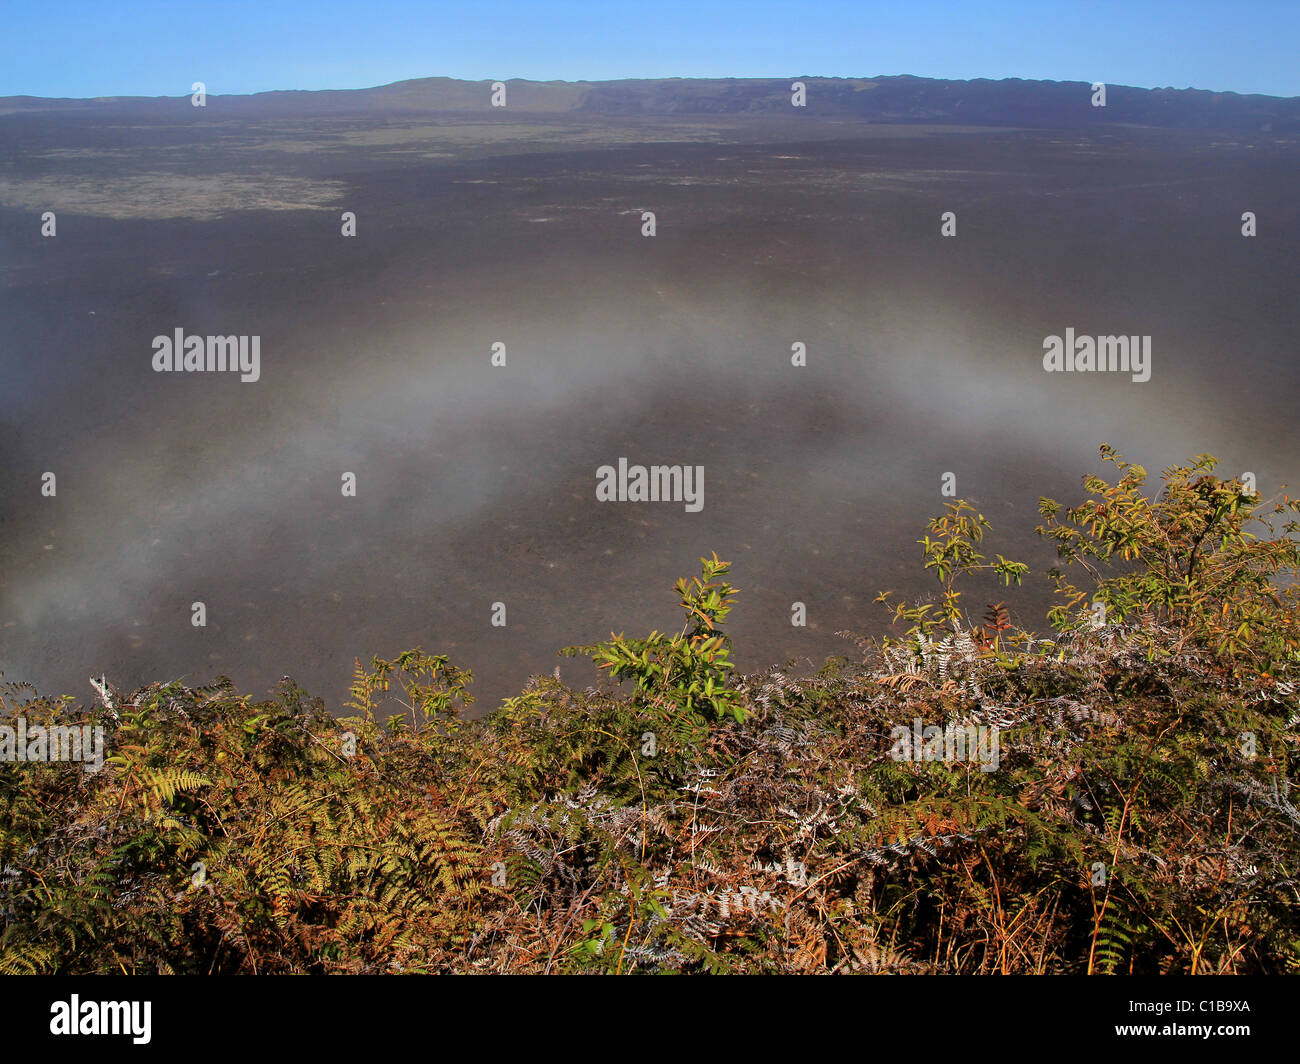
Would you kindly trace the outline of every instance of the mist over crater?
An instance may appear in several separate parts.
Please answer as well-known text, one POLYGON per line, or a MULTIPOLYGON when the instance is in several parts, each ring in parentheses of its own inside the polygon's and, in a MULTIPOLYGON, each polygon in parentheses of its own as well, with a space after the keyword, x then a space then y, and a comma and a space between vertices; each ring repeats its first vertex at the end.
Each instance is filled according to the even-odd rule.
MULTIPOLYGON (((165 100, 0 101, 0 308, 7 403, 0 412, 0 667, 8 678, 87 698, 90 672, 126 687, 156 679, 231 677, 241 689, 267 689, 286 672, 337 708, 355 660, 420 645, 473 670, 482 709, 559 663, 557 649, 619 632, 680 627, 670 585, 712 551, 731 561, 740 598, 730 626, 742 668, 853 651, 835 631, 880 629, 876 591, 930 592, 915 541, 943 503, 944 474, 992 520, 991 548, 1045 569, 1052 553, 1032 535, 1039 495, 1073 499, 1103 440, 1152 469, 1207 450, 1272 491, 1296 470, 1296 100, 1114 89, 1101 116, 1081 84, 807 78, 807 111, 789 107, 790 82, 507 83, 512 105, 492 110, 488 85, 435 79, 356 92, 165 100), (156 371, 154 339, 180 329, 185 336, 257 338, 259 374, 156 371), (703 469, 703 506, 599 496, 600 468, 630 465, 703 469), (1045 340, 1076 336, 1145 338, 1147 373, 1044 371, 1045 340), (791 603, 807 605, 807 627, 791 626, 791 603), (54 212, 57 235, 42 236, 43 212, 54 212)), ((1048 583, 1038 576, 1004 597, 1028 624, 1043 624, 1048 583)))

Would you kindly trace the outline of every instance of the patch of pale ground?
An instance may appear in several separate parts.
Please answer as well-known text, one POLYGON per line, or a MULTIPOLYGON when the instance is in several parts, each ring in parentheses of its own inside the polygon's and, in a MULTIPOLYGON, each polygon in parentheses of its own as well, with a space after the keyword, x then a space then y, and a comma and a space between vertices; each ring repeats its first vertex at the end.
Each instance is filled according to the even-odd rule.
MULTIPOLYGON (((893 186, 904 187, 934 184, 940 182, 959 182, 977 178, 989 179, 1032 178, 1032 174, 1005 171, 944 169, 907 169, 846 172, 819 167, 774 169, 747 169, 743 173, 760 177, 766 189, 788 186, 808 187, 813 185, 830 187, 876 189, 893 186)), ((741 184, 743 179, 732 174, 664 177, 656 173, 617 175, 617 179, 630 182, 647 182, 659 185, 707 185, 724 186, 741 184)))
POLYGON ((285 176, 224 173, 193 175, 152 172, 101 178, 47 175, 29 178, 0 178, 0 205, 21 210, 62 212, 118 219, 170 219, 211 220, 236 211, 265 210, 325 210, 343 201, 344 183, 285 176))
POLYGON ((562 146, 609 146, 648 143, 693 141, 705 142, 718 139, 723 133, 717 128, 684 123, 658 129, 651 127, 612 128, 605 125, 559 125, 555 124, 511 125, 500 123, 440 123, 322 132, 281 131, 252 136, 244 143, 229 146, 248 151, 275 151, 295 154, 346 151, 362 148, 392 153, 436 157, 492 147, 543 151, 562 146))

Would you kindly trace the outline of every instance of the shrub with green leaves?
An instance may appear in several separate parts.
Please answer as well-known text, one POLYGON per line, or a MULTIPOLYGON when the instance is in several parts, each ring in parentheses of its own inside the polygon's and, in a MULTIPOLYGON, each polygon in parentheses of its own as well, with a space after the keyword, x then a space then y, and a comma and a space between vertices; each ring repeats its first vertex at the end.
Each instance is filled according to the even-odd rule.
POLYGON ((741 721, 746 713, 727 683, 728 674, 734 667, 730 659, 731 639, 718 630, 731 611, 737 589, 722 578, 730 571, 730 564, 714 556, 701 559, 702 576, 679 580, 675 587, 688 620, 682 631, 672 636, 653 630, 647 638, 631 639, 620 633, 599 644, 564 648, 563 655, 588 655, 599 668, 608 670, 616 681, 632 680, 635 686, 635 697, 650 721, 700 728, 728 717, 741 721))
POLYGON ((1088 624, 1088 600, 1105 604, 1107 618, 1117 623, 1143 614, 1151 624, 1170 624, 1188 641, 1211 650, 1236 670, 1255 676, 1290 675, 1300 663, 1300 546, 1294 538, 1300 527, 1293 518, 1276 528, 1274 517, 1300 513, 1300 502, 1284 494, 1266 500, 1233 479, 1215 477, 1217 459, 1206 454, 1162 472, 1163 489, 1152 499, 1143 494, 1147 470, 1124 460, 1114 449, 1104 444, 1100 454, 1121 474, 1113 484, 1093 474, 1083 479, 1088 498, 1066 511, 1054 500, 1042 498, 1039 509, 1046 522, 1036 531, 1054 541, 1064 564, 1084 569, 1095 585, 1092 590, 1077 588, 1059 569, 1051 571, 1063 600, 1049 616, 1058 629, 1088 624))
MULTIPOLYGON (((918 542, 923 548, 924 569, 934 572, 943 589, 941 602, 897 603, 894 608, 893 622, 909 622, 906 639, 913 644, 932 640, 942 631, 955 632, 963 629, 965 617, 961 604, 962 591, 956 588, 957 578, 988 570, 1000 577, 1005 586, 1020 585, 1029 568, 1026 564, 1009 560, 999 553, 995 562, 989 562, 980 550, 989 521, 965 500, 944 504, 947 512, 931 519, 927 525, 927 534, 918 542)), ((886 591, 878 595, 875 601, 887 604, 894 593, 886 591)))

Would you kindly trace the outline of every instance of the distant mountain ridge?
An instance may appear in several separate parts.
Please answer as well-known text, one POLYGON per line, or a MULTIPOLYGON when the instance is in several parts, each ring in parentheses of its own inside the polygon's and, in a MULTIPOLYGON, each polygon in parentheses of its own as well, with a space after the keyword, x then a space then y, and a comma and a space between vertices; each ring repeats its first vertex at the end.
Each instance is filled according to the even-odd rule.
MULTIPOLYGON (((636 79, 586 82, 506 80, 508 113, 565 114, 600 116, 813 116, 856 119, 868 122, 1057 127, 1127 124, 1172 128, 1294 133, 1300 130, 1300 97, 1276 97, 1190 89, 1147 89, 1108 84, 1106 107, 1092 107, 1089 83, 1009 79, 943 80, 905 75, 869 78, 706 79, 702 78, 636 79), (791 87, 796 80, 806 85, 806 107, 791 108, 791 87)), ((276 91, 245 95, 220 95, 209 85, 208 106, 239 116, 303 116, 337 114, 504 113, 490 104, 492 82, 430 77, 356 90, 276 91)), ((17 96, 0 98, 0 113, 124 111, 142 115, 163 114, 189 104, 189 94, 173 97, 118 97, 78 100, 17 96)))

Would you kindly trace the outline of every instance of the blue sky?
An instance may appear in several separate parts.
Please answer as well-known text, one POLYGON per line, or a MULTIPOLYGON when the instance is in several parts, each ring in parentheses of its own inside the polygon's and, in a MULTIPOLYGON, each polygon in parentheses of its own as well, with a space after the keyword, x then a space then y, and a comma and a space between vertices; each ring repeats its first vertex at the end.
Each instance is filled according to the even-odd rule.
POLYGON ((1194 0, 934 2, 930 0, 719 0, 632 0, 462 0, 454 4, 433 0, 216 0, 210 3, 85 0, 78 2, 7 0, 0 12, 0 96, 185 95, 198 79, 214 94, 283 89, 354 88, 431 75, 471 78, 589 79, 685 76, 784 77, 798 75, 853 76, 906 73, 947 78, 1016 77, 1300 95, 1300 0, 1194 0))

